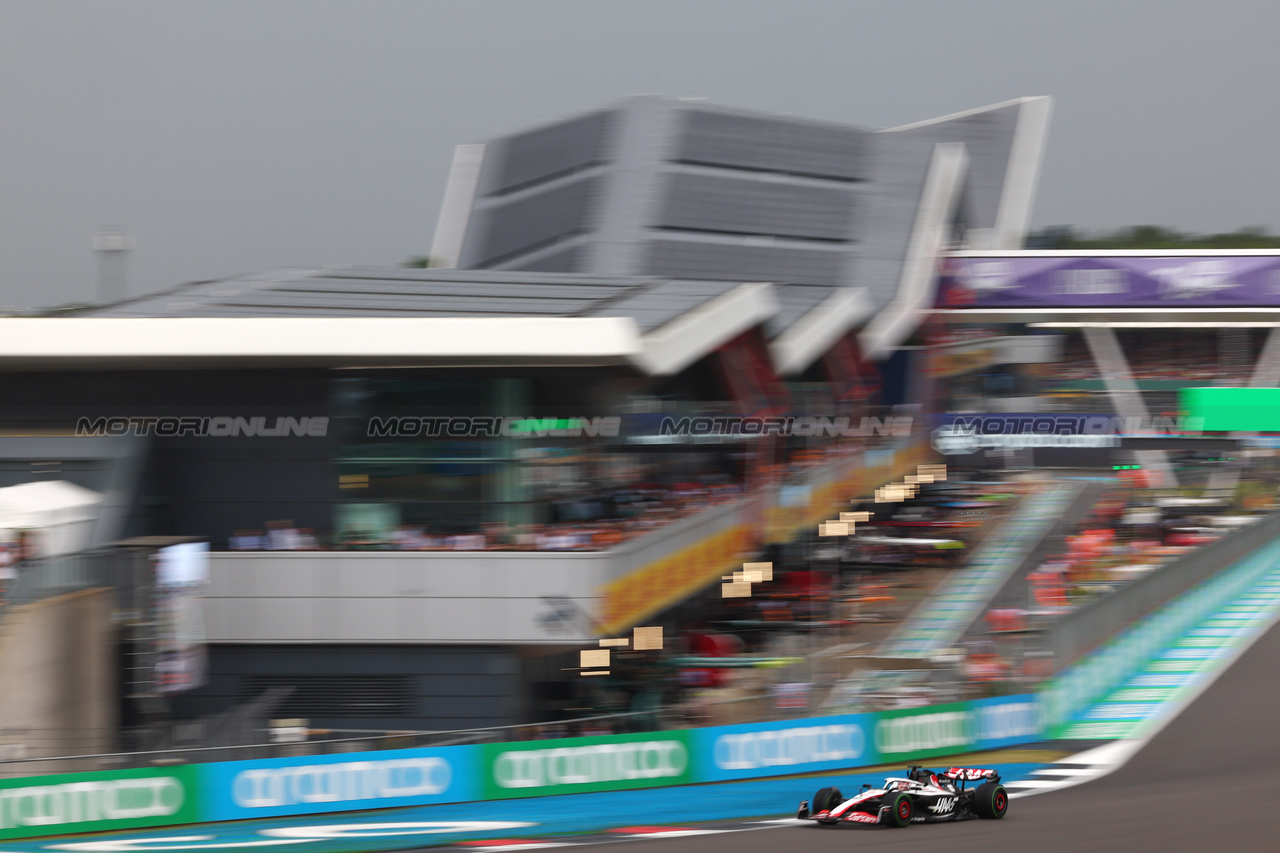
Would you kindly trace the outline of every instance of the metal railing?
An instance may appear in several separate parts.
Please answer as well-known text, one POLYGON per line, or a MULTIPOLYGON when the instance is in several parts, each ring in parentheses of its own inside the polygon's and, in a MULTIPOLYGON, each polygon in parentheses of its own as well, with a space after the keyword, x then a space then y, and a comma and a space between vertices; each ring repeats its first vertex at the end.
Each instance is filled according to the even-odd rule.
POLYGON ((294 756, 337 754, 395 749, 534 740, 575 735, 644 732, 716 724, 723 720, 708 719, 707 707, 737 706, 731 716, 733 722, 758 722, 780 718, 767 691, 755 694, 702 702, 695 701, 650 710, 622 712, 533 724, 517 724, 446 730, 392 731, 346 737, 323 737, 295 742, 275 742, 267 739, 272 729, 264 723, 251 731, 258 739, 248 743, 217 745, 175 746, 165 748, 91 753, 76 752, 73 744, 91 739, 98 733, 27 730, 0 730, 0 778, 37 775, 43 773, 136 768, 154 766, 294 756), (7 757, 6 745, 22 744, 22 757, 7 757), (61 753, 56 747, 62 743, 71 748, 61 753), (33 751, 48 753, 43 755, 29 755, 33 751))
MULTIPOLYGON (((142 552, 132 550, 102 549, 23 561, 12 566, 16 576, 6 585, 0 598, 0 614, 5 608, 28 604, 59 595, 85 589, 103 587, 114 589, 116 597, 115 610, 120 614, 138 609, 139 602, 134 600, 134 592, 138 587, 139 559, 146 559, 142 552)), ((144 561, 140 567, 147 568, 144 561)))
MULTIPOLYGON (((840 677, 836 652, 847 647, 839 645, 814 652, 785 667, 763 669, 758 684, 735 689, 738 695, 718 696, 697 693, 678 703, 655 708, 544 722, 440 730, 384 731, 343 735, 342 731, 312 730, 305 740, 285 742, 272 739, 268 718, 281 696, 266 696, 203 722, 204 726, 187 746, 177 742, 176 731, 193 723, 168 724, 168 737, 155 726, 126 732, 117 744, 130 746, 107 752, 83 752, 75 747, 105 733, 22 730, 0 730, 0 778, 241 760, 326 755, 399 749, 510 742, 603 734, 624 734, 721 725, 756 723, 834 713, 849 713, 898 707, 903 697, 890 690, 881 697, 887 704, 877 704, 876 684, 850 692, 859 680, 840 677), (784 706, 780 683, 812 679, 805 702, 797 707, 784 706), (832 692, 839 685, 846 689, 837 696, 832 692), (215 744, 220 726, 223 743, 215 744), (164 746, 146 748, 167 741, 164 746)), ((934 702, 978 698, 991 686, 963 681, 955 669, 933 671, 929 681, 935 689, 934 702)))

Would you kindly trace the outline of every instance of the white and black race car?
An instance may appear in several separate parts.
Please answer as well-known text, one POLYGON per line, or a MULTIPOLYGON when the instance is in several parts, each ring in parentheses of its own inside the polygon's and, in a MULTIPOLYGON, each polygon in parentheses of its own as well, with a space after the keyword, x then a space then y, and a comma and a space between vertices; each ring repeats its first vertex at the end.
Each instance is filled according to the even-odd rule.
POLYGON ((836 787, 821 788, 811 801, 801 801, 795 817, 827 825, 847 822, 905 827, 913 823, 956 821, 974 818, 1001 819, 1008 809, 1008 796, 996 770, 969 768, 950 768, 944 775, 918 766, 908 767, 907 777, 887 777, 879 790, 865 784, 857 795, 846 799, 836 787))

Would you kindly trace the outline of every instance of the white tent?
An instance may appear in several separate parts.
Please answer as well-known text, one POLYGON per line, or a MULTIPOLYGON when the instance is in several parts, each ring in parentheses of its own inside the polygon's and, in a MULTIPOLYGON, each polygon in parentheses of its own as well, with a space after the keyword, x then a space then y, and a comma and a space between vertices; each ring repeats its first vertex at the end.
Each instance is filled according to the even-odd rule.
POLYGON ((101 494, 66 481, 38 481, 0 489, 0 538, 14 540, 21 530, 37 531, 37 556, 53 556, 82 550, 88 546, 103 498, 101 494))

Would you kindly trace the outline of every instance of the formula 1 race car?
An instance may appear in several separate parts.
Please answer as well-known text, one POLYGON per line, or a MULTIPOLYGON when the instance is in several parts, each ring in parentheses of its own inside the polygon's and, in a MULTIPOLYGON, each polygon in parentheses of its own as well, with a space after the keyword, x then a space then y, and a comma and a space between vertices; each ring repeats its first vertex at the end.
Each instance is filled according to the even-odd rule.
POLYGON ((813 800, 800 802, 796 817, 826 825, 848 822, 904 827, 912 823, 957 821, 974 818, 1001 819, 1008 809, 1008 796, 996 770, 969 768, 951 768, 943 775, 918 766, 910 766, 905 777, 887 777, 881 789, 874 789, 867 783, 856 796, 846 799, 837 788, 823 788, 815 794, 813 800), (968 782, 980 783, 970 789, 968 782))

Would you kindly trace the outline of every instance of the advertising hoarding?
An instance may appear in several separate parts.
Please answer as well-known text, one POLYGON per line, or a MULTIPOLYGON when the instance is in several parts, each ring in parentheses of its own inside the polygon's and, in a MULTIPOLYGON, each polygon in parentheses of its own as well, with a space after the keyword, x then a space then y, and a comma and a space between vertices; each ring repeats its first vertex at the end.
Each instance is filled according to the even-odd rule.
POLYGON ((757 724, 723 726, 691 730, 690 734, 696 760, 698 781, 725 781, 787 774, 837 770, 878 763, 872 736, 877 716, 873 714, 854 714, 757 724))
POLYGON ((623 790, 830 771, 897 763, 1039 740, 1041 729, 1037 697, 1027 695, 901 710, 650 733, 226 762, 165 768, 11 779, 0 782, 0 838, 21 838, 114 830, 599 791, 623 790))
POLYGON ((874 745, 881 763, 903 762, 955 754, 969 750, 1002 747, 1037 740, 1040 736, 1040 711, 1034 694, 879 712, 874 731, 874 745))
POLYGON ((694 749, 688 729, 627 735, 573 738, 515 743, 485 744, 479 747, 482 757, 483 791, 485 799, 494 799, 678 785, 699 781, 693 769, 694 749))
POLYGON ((214 821, 469 801, 481 799, 475 747, 456 746, 215 763, 200 766, 203 795, 202 819, 214 821))
POLYGON ((945 306, 953 308, 1084 307, 1197 307, 1280 306, 1280 255, 1134 257, 1116 256, 1098 257, 963 257, 949 259, 940 284, 945 306))
POLYGON ((167 768, 78 773, 0 780, 0 838, 9 839, 194 823, 200 819, 196 766, 176 766, 167 768))

